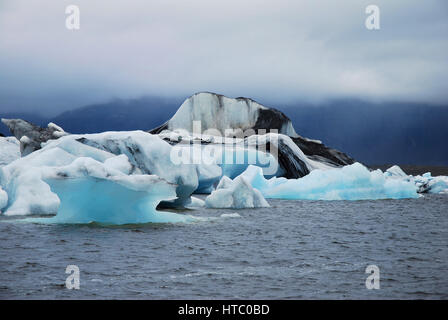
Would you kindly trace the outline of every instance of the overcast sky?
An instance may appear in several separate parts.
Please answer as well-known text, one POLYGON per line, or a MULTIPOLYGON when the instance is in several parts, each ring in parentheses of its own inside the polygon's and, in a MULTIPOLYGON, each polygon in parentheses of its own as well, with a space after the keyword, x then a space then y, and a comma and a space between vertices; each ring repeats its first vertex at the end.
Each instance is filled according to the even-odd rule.
POLYGON ((188 96, 199 91, 212 91, 232 96, 248 96, 259 100, 285 103, 302 100, 318 102, 328 99, 351 97, 377 101, 412 101, 448 104, 448 0, 303 0, 299 1, 265 0, 188 1, 156 0, 0 0, 0 112, 21 111, 57 112, 91 103, 101 102, 116 98, 128 98, 146 95, 169 96, 188 96), (370 31, 365 28, 366 8, 370 4, 377 4, 381 11, 381 30, 370 31), (70 31, 65 28, 65 7, 71 4, 78 5, 81 13, 80 30, 70 31))

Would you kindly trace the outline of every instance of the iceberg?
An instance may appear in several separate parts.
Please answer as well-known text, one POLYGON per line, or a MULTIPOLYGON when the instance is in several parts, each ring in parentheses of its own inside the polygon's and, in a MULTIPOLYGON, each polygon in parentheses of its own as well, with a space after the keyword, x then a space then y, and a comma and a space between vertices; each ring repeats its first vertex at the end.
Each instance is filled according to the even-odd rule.
POLYGON ((359 163, 347 166, 325 170, 317 169, 313 171, 305 177, 297 179, 275 178, 265 179, 260 169, 254 166, 250 166, 241 176, 245 178, 253 187, 261 191, 265 198, 285 199, 296 200, 364 200, 387 199, 418 198, 417 188, 413 182, 397 179, 388 179, 381 170, 370 171, 365 167, 359 163))
POLYGON ((109 157, 115 155, 124 155, 128 158, 131 165, 130 174, 153 174, 158 176, 169 182, 177 185, 176 191, 177 195, 176 200, 170 201, 163 201, 162 205, 169 207, 181 207, 190 202, 190 196, 198 187, 200 181, 211 181, 218 180, 221 175, 221 169, 213 163, 209 164, 189 162, 185 163, 173 161, 172 154, 173 147, 159 137, 142 131, 133 131, 129 132, 110 132, 78 136, 73 135, 61 138, 52 144, 60 144, 69 141, 71 145, 69 149, 78 154, 82 145, 86 151, 95 150, 95 153, 101 152, 105 153, 109 157))
MULTIPOLYGON (((264 106, 249 98, 230 98, 219 94, 207 92, 200 92, 186 99, 172 118, 162 125, 148 132, 155 134, 162 134, 166 132, 174 132, 178 131, 190 133, 197 131, 193 122, 199 123, 199 134, 208 134, 219 131, 219 136, 226 136, 226 130, 243 133, 247 136, 257 134, 261 135, 275 129, 276 133, 289 137, 293 144, 300 148, 304 154, 314 161, 333 166, 342 166, 355 163, 354 159, 342 152, 325 146, 321 141, 306 138, 297 134, 290 119, 279 110, 264 106)), ((180 142, 173 139, 172 143, 180 142)), ((299 178, 291 176, 290 178, 299 178)))
MULTIPOLYGON (((299 178, 306 175, 315 168, 321 166, 337 167, 354 163, 353 159, 340 151, 326 147, 322 142, 302 137, 295 132, 291 120, 284 114, 278 110, 264 106, 251 99, 242 97, 233 99, 214 93, 202 92, 189 97, 180 107, 172 118, 159 127, 147 132, 159 136, 173 146, 186 140, 198 141, 202 144, 210 144, 212 149, 220 146, 225 148, 234 143, 225 138, 230 130, 230 137, 234 134, 244 136, 249 139, 241 139, 238 143, 245 151, 233 151, 238 158, 243 153, 249 156, 255 153, 252 149, 272 150, 271 148, 278 150, 278 159, 270 162, 274 164, 278 161, 279 171, 270 171, 266 176, 284 176, 288 178, 299 178), (195 123, 200 123, 199 134, 209 136, 204 138, 195 136, 195 123), (264 135, 269 130, 277 130, 269 135, 264 135), (261 137, 259 142, 253 136, 261 137)), ((2 119, 3 123, 8 126, 11 132, 20 142, 20 149, 23 156, 34 152, 50 141, 56 140, 69 134, 52 122, 45 129, 24 120, 18 119, 2 119)), ((222 174, 234 177, 242 173, 248 165, 236 165, 225 161, 220 166, 225 172, 216 175, 212 178, 201 176, 199 188, 202 192, 211 192, 211 186, 216 185, 222 174)), ((86 143, 112 153, 121 152, 123 145, 117 150, 112 144, 108 146, 82 139, 86 143)), ((262 162, 253 162, 248 164, 264 167, 262 162)), ((175 205, 186 201, 181 196, 175 205)), ((180 183, 179 192, 183 187, 183 183, 180 183)))
POLYGON ((152 130, 152 133, 159 133, 165 130, 183 129, 189 132, 193 132, 193 121, 197 120, 201 121, 202 128, 205 130, 211 129, 223 132, 227 129, 242 129, 243 131, 247 129, 277 129, 281 133, 292 136, 298 136, 293 127, 290 119, 278 110, 266 107, 249 98, 240 97, 235 99, 218 94, 207 92, 200 92, 186 99, 171 119, 161 126, 152 130))
POLYGON ((430 177, 433 178, 428 181, 428 192, 431 193, 447 193, 448 195, 448 176, 437 176, 435 177, 430 177))
POLYGON ((419 193, 448 193, 448 176, 439 176, 433 177, 430 172, 429 172, 422 175, 410 176, 404 179, 414 182, 419 189, 419 193))
POLYGON ((430 172, 428 172, 422 175, 412 176, 414 175, 408 175, 398 166, 396 165, 386 170, 385 175, 388 177, 405 181, 413 183, 418 189, 418 193, 448 193, 448 176, 437 176, 433 177, 430 172))
MULTIPOLYGON (((193 217, 173 213, 156 211, 157 205, 163 200, 168 200, 176 198, 176 186, 154 175, 127 175, 112 167, 91 158, 78 157, 68 165, 55 167, 51 166, 41 167, 41 170, 21 170, 15 182, 17 186, 10 192, 16 196, 6 213, 8 215, 36 213, 41 214, 52 214, 57 213, 55 217, 45 218, 30 218, 25 220, 31 222, 80 224, 94 222, 106 224, 118 224, 182 222, 192 221, 193 217)), ((117 156, 115 163, 123 161, 123 157, 117 156)), ((60 150, 52 155, 58 154, 62 156, 65 151, 60 150)))
MULTIPOLYGON (((90 220, 100 222, 131 223, 147 220, 158 222, 163 221, 160 215, 154 216, 154 208, 162 201, 173 206, 176 202, 195 207, 203 205, 199 199, 191 199, 191 195, 198 186, 200 173, 210 178, 215 175, 218 180, 222 170, 218 166, 176 165, 170 161, 171 146, 157 136, 141 131, 132 132, 111 132, 87 135, 67 135, 55 140, 50 140, 42 144, 42 148, 5 166, 0 168, 0 185, 8 195, 8 202, 3 211, 7 215, 53 215, 58 213, 54 221, 65 221, 78 222, 90 220), (106 208, 112 218, 116 212, 116 217, 108 221, 104 210, 96 207, 106 208), (110 202, 110 207, 99 200, 107 195, 110 202), (123 221, 118 218, 120 210, 124 216, 123 221), (149 210, 144 214, 142 206, 149 210), (127 212, 135 212, 134 218, 127 212), (86 213, 89 204, 91 213, 86 213), (129 201, 136 204, 132 208, 129 201), (119 210, 114 212, 113 205, 119 210), (91 190, 87 194, 82 190, 91 190)), ((184 215, 162 214, 169 221, 182 221, 186 219, 184 215)))
POLYGON ((174 221, 187 221, 188 216, 157 212, 156 208, 166 207, 187 208, 209 207, 218 208, 251 208, 269 206, 264 198, 324 200, 348 200, 417 198, 419 193, 448 193, 448 177, 432 177, 430 173, 419 176, 409 176, 396 165, 383 172, 379 170, 371 171, 342 152, 327 147, 320 141, 304 138, 296 133, 289 118, 276 109, 268 108, 248 98, 234 99, 211 93, 199 93, 187 99, 172 118, 163 125, 148 132, 140 131, 112 132, 79 135, 69 134, 52 122, 43 128, 19 119, 1 119, 16 137, 0 137, 0 209, 4 215, 56 215, 50 221, 76 223, 95 221, 107 223, 126 223, 174 221), (191 196, 195 193, 211 194, 204 201, 191 196), (225 133, 228 128, 233 132, 229 136, 216 134, 215 130, 225 133), (193 122, 198 121, 203 128, 196 132, 193 122), (275 128, 277 133, 265 132, 275 128))
POLYGON ((231 208, 235 209, 250 208, 269 207, 269 205, 259 190, 253 188, 250 183, 246 180, 244 176, 239 176, 232 181, 228 176, 223 176, 218 186, 205 200, 206 207, 211 208, 231 208))
POLYGON ((68 166, 59 168, 44 178, 52 190, 60 200, 60 204, 56 216, 51 218, 33 219, 29 221, 49 223, 73 223, 78 224, 94 222, 106 224, 112 224, 163 223, 187 222, 192 219, 189 216, 167 212, 157 212, 156 208, 160 201, 176 198, 175 186, 154 175, 129 175, 121 174, 90 158, 78 158, 68 166))

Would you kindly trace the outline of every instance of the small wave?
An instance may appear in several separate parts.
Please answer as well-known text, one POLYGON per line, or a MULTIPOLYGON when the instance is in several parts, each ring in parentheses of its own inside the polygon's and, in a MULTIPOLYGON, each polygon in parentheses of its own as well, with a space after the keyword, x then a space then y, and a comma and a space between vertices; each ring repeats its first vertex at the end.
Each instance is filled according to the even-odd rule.
POLYGON ((228 214, 221 214, 221 216, 219 217, 223 218, 227 218, 242 217, 237 213, 232 213, 228 214))

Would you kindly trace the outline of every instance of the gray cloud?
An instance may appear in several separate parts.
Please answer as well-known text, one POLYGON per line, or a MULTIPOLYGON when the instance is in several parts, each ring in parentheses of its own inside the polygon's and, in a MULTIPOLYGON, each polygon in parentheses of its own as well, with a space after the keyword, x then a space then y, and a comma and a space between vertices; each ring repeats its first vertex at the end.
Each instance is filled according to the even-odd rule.
POLYGON ((117 0, 75 0, 65 1, 43 0, 3 0, 0 6, 0 111, 25 110, 56 112, 77 106, 118 97, 125 98, 143 95, 186 96, 198 91, 214 91, 233 96, 249 96, 266 101, 278 101, 287 102, 295 100, 319 101, 331 98, 352 97, 374 100, 417 101, 447 104, 448 62, 446 55, 448 51, 448 4, 443 0, 374 0, 346 0, 342 1, 324 0, 285 1, 279 0, 176 1, 168 0, 117 0), (368 31, 364 26, 366 6, 373 2, 381 8, 381 31, 368 31), (81 30, 71 32, 65 28, 65 7, 70 4, 79 5, 81 12, 81 30))

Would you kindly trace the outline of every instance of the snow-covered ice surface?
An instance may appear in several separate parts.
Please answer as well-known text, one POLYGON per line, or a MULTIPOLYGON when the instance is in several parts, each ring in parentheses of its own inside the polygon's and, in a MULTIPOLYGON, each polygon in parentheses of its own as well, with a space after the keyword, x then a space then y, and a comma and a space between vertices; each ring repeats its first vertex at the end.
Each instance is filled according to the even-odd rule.
POLYGON ((216 189, 206 198, 205 203, 207 207, 212 208, 235 208, 233 209, 252 208, 269 207, 268 203, 264 198, 260 191, 252 187, 252 185, 243 176, 239 176, 233 180, 232 180, 225 175, 221 180, 216 189))
POLYGON ((417 189, 414 183, 399 179, 388 179, 380 170, 370 171, 365 167, 358 163, 340 168, 324 170, 317 169, 313 171, 308 175, 299 179, 273 178, 266 180, 258 167, 250 166, 241 176, 251 183, 253 187, 261 191, 265 198, 307 200, 362 200, 414 198, 418 198, 417 189))
POLYGON ((10 163, 17 159, 21 157, 20 150, 20 142, 14 137, 0 137, 0 167, 1 167, 10 163))

